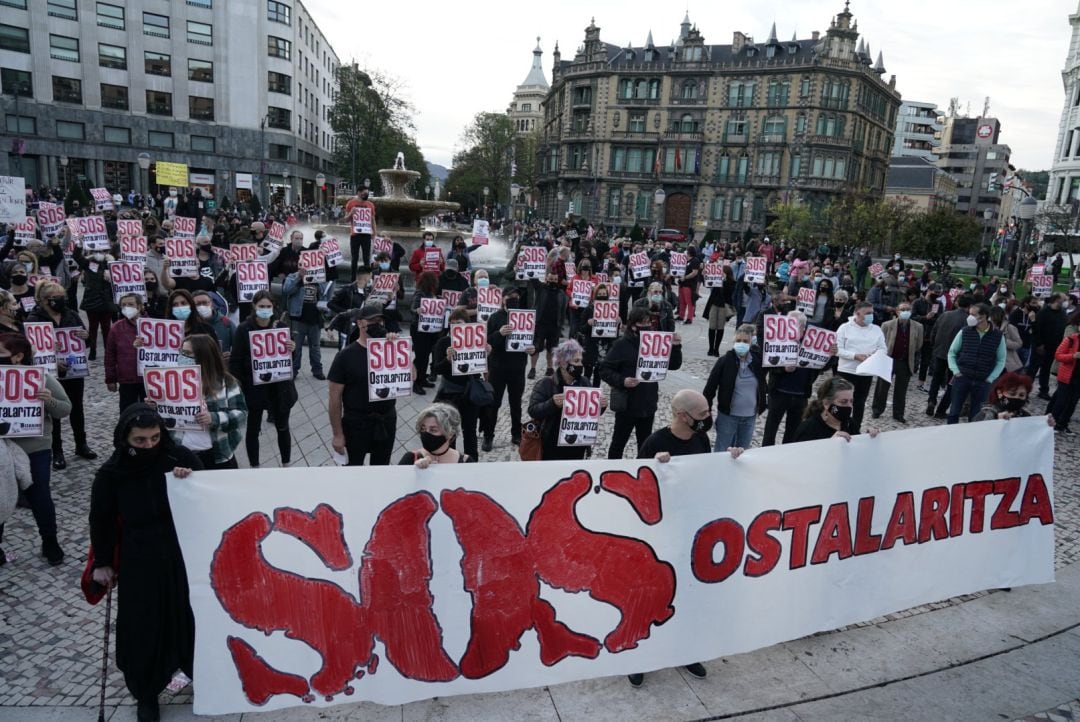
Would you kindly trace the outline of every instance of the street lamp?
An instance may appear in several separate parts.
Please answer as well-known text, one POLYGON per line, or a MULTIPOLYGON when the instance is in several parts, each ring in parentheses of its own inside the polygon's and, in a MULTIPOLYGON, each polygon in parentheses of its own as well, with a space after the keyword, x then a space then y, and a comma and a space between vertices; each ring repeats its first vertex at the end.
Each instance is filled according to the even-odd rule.
POLYGON ((1011 277, 1012 283, 1015 283, 1019 274, 1020 260, 1023 250, 1030 238, 1033 225, 1033 220, 1036 214, 1038 203, 1032 196, 1028 195, 1019 205, 1019 216, 1021 220, 1022 228, 1022 232, 1020 236, 1020 241, 1016 249, 1011 277))
POLYGON ((483 189, 484 203, 484 217, 487 218, 487 208, 488 198, 490 191, 489 187, 485 186, 483 189))
POLYGON ((987 237, 991 224, 994 213, 990 208, 983 211, 984 225, 983 242, 982 244, 984 247, 988 245, 987 241, 987 237))
POLYGON ((661 210, 666 198, 666 194, 662 187, 658 187, 654 193, 654 202, 656 210, 656 219, 653 231, 653 239, 656 240, 658 236, 658 231, 662 221, 661 210))
POLYGON ((557 193, 557 202, 558 200, 556 211, 556 215, 562 212, 562 204, 564 200, 565 196, 564 192, 560 189, 557 193))
POLYGON ((425 186, 425 198, 429 199, 430 201, 431 187, 432 186, 429 185, 425 186))
POLYGON ((510 188, 510 211, 513 217, 515 213, 515 209, 521 189, 520 185, 516 183, 511 183, 510 188))
POLYGON ((64 177, 64 181, 61 185, 66 189, 70 184, 67 177, 67 167, 69 163, 69 158, 65 155, 63 155, 58 158, 61 167, 63 168, 62 173, 64 177))
POLYGON ((141 179, 142 191, 144 194, 149 195, 149 180, 148 173, 151 162, 151 156, 146 152, 140 152, 137 156, 138 165, 141 170, 141 179))
POLYGON ((289 173, 287 169, 282 171, 283 184, 282 189, 282 193, 283 203, 287 205, 289 202, 289 194, 288 187, 289 177, 289 173))

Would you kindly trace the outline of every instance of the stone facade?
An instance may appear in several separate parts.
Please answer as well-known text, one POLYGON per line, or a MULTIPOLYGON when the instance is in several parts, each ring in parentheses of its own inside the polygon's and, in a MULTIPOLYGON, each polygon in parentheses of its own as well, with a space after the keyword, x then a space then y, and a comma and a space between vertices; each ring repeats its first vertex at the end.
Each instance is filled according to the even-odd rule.
POLYGON ((1062 73, 1064 100, 1045 204, 1052 206, 1064 206, 1080 200, 1080 3, 1076 13, 1069 16, 1071 32, 1069 49, 1062 73))
POLYGON ((549 90, 549 84, 544 74, 541 58, 540 37, 533 52, 533 61, 528 76, 516 89, 511 103, 507 111, 517 135, 525 135, 537 131, 543 122, 543 113, 542 106, 549 90))
POLYGON ((737 31, 731 45, 707 45, 701 33, 684 17, 677 42, 658 48, 650 36, 643 47, 619 47, 601 41, 595 22, 585 30, 585 41, 572 60, 564 61, 555 46, 552 86, 546 98, 538 161, 541 214, 560 218, 569 212, 615 227, 640 225, 718 231, 725 238, 766 227, 772 207, 787 200, 822 207, 838 195, 853 191, 883 194, 900 98, 893 77, 886 82, 882 56, 874 63, 847 8, 834 18, 826 34, 780 43, 774 28, 764 45, 737 31), (663 188, 667 197, 662 208, 653 206, 656 188, 663 188))

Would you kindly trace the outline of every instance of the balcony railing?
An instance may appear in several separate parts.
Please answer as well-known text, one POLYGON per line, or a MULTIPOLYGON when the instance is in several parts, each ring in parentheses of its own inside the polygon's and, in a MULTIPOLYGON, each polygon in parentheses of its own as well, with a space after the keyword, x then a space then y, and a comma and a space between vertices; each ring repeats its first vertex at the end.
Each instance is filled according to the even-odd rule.
POLYGON ((700 131, 669 130, 664 133, 664 138, 668 140, 683 140, 693 142, 702 142, 704 139, 704 133, 700 131))
POLYGON ((783 185, 782 179, 780 174, 764 174, 758 173, 753 176, 752 185, 756 186, 779 187, 783 185))
POLYGON ((686 98, 676 97, 672 97, 669 102, 670 105, 677 106, 686 106, 705 105, 707 102, 707 97, 686 98))
POLYGON ((657 106, 661 103, 659 98, 630 98, 618 97, 616 101, 618 105, 645 106, 657 106))
POLYGON ((728 145, 746 145, 748 141, 748 137, 745 132, 740 134, 731 134, 725 133, 723 136, 723 144, 728 145))
POLYGON ((784 144, 786 141, 786 135, 779 133, 763 133, 758 138, 758 144, 770 144, 775 145, 784 144))
POLYGON ((660 137, 660 132, 640 131, 624 130, 622 131, 612 131, 611 136, 612 140, 651 142, 657 142, 660 137))
POLYGON ((841 147, 848 147, 852 144, 850 140, 841 136, 823 135, 816 134, 807 136, 806 143, 812 145, 825 145, 841 147))
POLYGON ((835 179, 813 178, 800 178, 795 181, 794 187, 801 189, 836 191, 843 190, 847 182, 845 180, 835 179))

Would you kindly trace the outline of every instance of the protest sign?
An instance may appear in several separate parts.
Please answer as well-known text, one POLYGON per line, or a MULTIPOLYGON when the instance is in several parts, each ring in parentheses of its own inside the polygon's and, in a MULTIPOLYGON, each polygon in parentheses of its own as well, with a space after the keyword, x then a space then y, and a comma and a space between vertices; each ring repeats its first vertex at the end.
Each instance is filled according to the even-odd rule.
POLYGON ((418 330, 425 333, 436 333, 442 331, 445 326, 445 313, 447 305, 445 300, 441 298, 421 298, 419 305, 418 330))
POLYGON ((674 333, 668 332, 642 331, 640 335, 636 377, 640 381, 652 383, 664 380, 668 372, 672 350, 674 343, 674 333))
POLYGON ((386 307, 390 307, 396 300, 399 283, 400 273, 384 272, 377 275, 373 278, 373 287, 371 297, 372 300, 380 302, 386 307))
POLYGON ((0 223, 7 223, 12 224, 21 222, 27 217, 25 181, 24 177, 6 176, 0 175, 0 223))
POLYGON ((892 358, 890 357, 885 349, 878 349, 856 367, 855 374, 862 376, 874 376, 879 378, 887 383, 891 383, 892 379, 894 363, 892 358))
POLYGON ((27 216, 23 221, 14 225, 14 245, 17 247, 24 247, 33 242, 38 241, 36 233, 37 227, 37 223, 33 216, 27 216))
POLYGON ((809 317, 813 315, 815 311, 816 293, 815 288, 800 288, 798 291, 796 309, 809 317))
POLYGON ((44 402, 38 399, 39 392, 46 388, 45 371, 41 367, 19 366, 0 366, 0 437, 8 438, 31 437, 39 437, 43 435, 44 423, 44 402))
POLYGON ((269 275, 267 263, 263 261, 238 261, 236 268, 237 302, 248 303, 252 302, 259 290, 269 290, 269 275))
POLYGON ((519 251, 517 259, 518 261, 517 277, 519 280, 540 279, 544 277, 546 269, 546 248, 539 246, 523 246, 519 251))
POLYGON ((1033 265, 1027 270, 1025 281, 1028 283, 1032 283, 1034 278, 1045 274, 1045 264, 1038 263, 1033 265))
POLYGON ((461 304, 461 299, 462 291, 443 290, 441 296, 446 302, 445 318, 444 323, 449 328, 449 318, 453 309, 461 304))
POLYGON ((885 274, 885 270, 884 266, 880 263, 873 263, 868 270, 870 276, 876 280, 885 274))
POLYGON ((650 264, 648 256, 645 252, 632 253, 629 257, 630 270, 633 279, 640 280, 649 277, 650 273, 650 264))
POLYGON ((325 255, 321 249, 305 249, 300 252, 299 264, 302 274, 304 283, 324 283, 326 280, 325 265, 325 255))
POLYGON ((833 439, 750 450, 738 461, 723 453, 676 457, 664 465, 651 460, 589 460, 474 464, 463 474, 459 465, 367 467, 361 486, 352 467, 307 468, 301 485, 293 468, 209 471, 167 481, 170 508, 183 556, 196 628, 193 712, 203 715, 268 711, 293 706, 322 707, 366 700, 392 706, 434 696, 477 694, 649 671, 726 657, 960 595, 1054 581, 1053 432, 1042 417, 897 431, 840 443, 833 439), (970 448, 995 449, 993 454, 956 454, 970 448))
POLYGON ((169 274, 174 278, 183 277, 198 278, 200 265, 197 256, 197 249, 193 238, 187 237, 173 237, 166 239, 166 255, 169 261, 169 274))
POLYGON ((607 301, 596 301, 593 307, 592 328, 591 335, 595 338, 616 338, 618 334, 618 327, 620 322, 618 301, 609 300, 607 301))
POLYGON ((106 188, 91 188, 89 192, 94 202, 94 207, 95 211, 99 211, 114 210, 114 205, 112 196, 106 188))
POLYGON ((571 284, 577 276, 577 273, 575 264, 572 259, 563 264, 566 281, 571 284))
POLYGON ((502 298, 502 289, 494 286, 477 287, 477 316, 479 320, 486 323, 490 316, 501 308, 502 298))
POLYGON ((703 267, 703 276, 704 282, 703 284, 705 288, 722 288, 724 280, 723 263, 706 263, 703 267))
POLYGON ((336 267, 344 262, 343 254, 340 247, 339 241, 335 238, 324 238, 321 247, 325 255, 327 264, 331 267, 336 267))
POLYGON ((196 218, 191 218, 178 216, 173 218, 172 238, 187 238, 194 239, 196 231, 196 218))
POLYGON ((949 306, 954 308, 956 299, 963 293, 963 289, 958 288, 954 288, 949 290, 947 296, 949 300, 949 306))
POLYGON ((471 241, 472 245, 488 245, 490 233, 489 228, 489 222, 481 219, 475 219, 474 221, 471 241))
POLYGON ((528 348, 534 346, 536 311, 531 309, 509 309, 508 314, 508 323, 512 329, 506 340, 506 352, 526 352, 528 348))
MULTIPOLYGON (((30 274, 28 277, 28 285, 35 288, 39 283, 46 282, 56 283, 57 284, 62 285, 59 278, 53 275, 35 274, 30 274)), ((97 265, 92 262, 91 265, 97 265)))
POLYGON ((113 302, 119 304, 120 298, 125 295, 134 294, 144 302, 146 301, 146 285, 144 279, 144 264, 140 262, 128 261, 111 261, 109 265, 109 274, 113 288, 113 302))
POLYGON ((144 236, 142 221, 135 219, 117 219, 117 236, 120 238, 126 238, 144 236))
POLYGON ((181 163, 176 163, 161 161, 155 161, 155 169, 156 183, 160 186, 174 186, 178 189, 186 189, 188 186, 188 165, 181 163))
POLYGON ((110 241, 108 236, 104 218, 100 216, 88 216, 74 219, 78 237, 85 251, 89 252, 100 251, 106 252, 110 250, 110 241))
POLYGON ((355 234, 371 235, 373 231, 373 208, 369 206, 358 206, 353 208, 352 217, 352 232, 355 234))
POLYGON ((451 345, 454 352, 451 362, 453 376, 461 376, 487 372, 487 345, 486 326, 481 323, 455 323, 450 326, 451 345))
POLYGON ((147 240, 145 236, 124 236, 120 238, 121 254, 121 260, 144 264, 147 251, 147 240))
POLYGON ((800 345, 797 365, 804 368, 815 369, 823 369, 833 354, 833 350, 836 346, 836 332, 810 325, 807 328, 800 345))
POLYGON ((571 284, 571 303, 573 307, 581 309, 585 308, 590 305, 592 298, 593 282, 588 280, 574 279, 571 284))
POLYGON ((764 284, 766 276, 768 263, 768 259, 763 256, 748 256, 745 258, 744 277, 744 281, 749 284, 764 284))
POLYGON ((800 349, 799 323, 796 318, 782 315, 770 314, 763 318, 764 332, 763 359, 763 367, 775 367, 797 365, 800 349))
POLYGON ((66 217, 64 209, 62 205, 50 203, 43 201, 39 203, 38 214, 38 221, 42 229, 43 236, 46 238, 58 234, 65 223, 66 217))
POLYGON ((146 368, 144 375, 144 383, 147 400, 155 403, 157 412, 164 419, 166 427, 172 430, 204 430, 203 426, 196 421, 196 416, 205 409, 201 380, 201 368, 195 364, 190 366, 146 368))
POLYGON ((27 322, 23 325, 24 335, 31 345, 33 350, 33 365, 44 368, 49 373, 55 375, 57 371, 56 343, 55 328, 51 322, 27 322))
POLYGON ((267 235, 267 239, 275 248, 282 248, 284 245, 285 227, 282 223, 274 221, 271 225, 267 235))
POLYGON ((687 265, 688 261, 687 254, 682 252, 670 252, 670 274, 676 278, 684 278, 687 272, 687 265))
POLYGON ((175 366, 178 362, 179 351, 185 334, 183 321, 172 319, 153 319, 140 317, 137 321, 137 337, 141 344, 137 349, 137 368, 139 376, 144 376, 146 369, 153 367, 175 366))
POLYGON ((407 337, 400 337, 394 340, 384 339, 369 339, 367 348, 368 368, 368 388, 369 402, 402 398, 410 396, 412 392, 412 340, 407 337))
POLYGON ((252 380, 254 385, 265 385, 293 379, 293 355, 288 346, 291 337, 289 328, 268 328, 266 329, 252 329, 250 333, 250 347, 252 370, 252 380))
POLYGON ((68 327, 68 328, 54 328, 58 361, 63 361, 66 365, 66 370, 63 378, 66 380, 78 378, 84 378, 89 375, 88 358, 88 349, 85 340, 78 335, 82 328, 68 327))
POLYGON ((241 261, 255 261, 259 255, 259 249, 257 244, 253 243, 232 244, 230 247, 233 262, 237 263, 241 261))
POLYGON ((601 389, 588 387, 568 387, 563 391, 564 398, 558 432, 558 446, 593 446, 597 441, 600 414, 603 403, 603 393, 601 389))
POLYGON ((426 248, 423 255, 422 266, 422 271, 428 271, 440 273, 444 265, 442 251, 440 248, 432 246, 426 248))
POLYGON ((1053 292, 1053 277, 1048 275, 1037 275, 1032 277, 1032 292, 1035 297, 1044 298, 1049 297, 1053 292))
POLYGON ((392 239, 380 236, 375 236, 371 242, 371 255, 370 262, 373 267, 376 263, 375 259, 380 253, 384 253, 392 257, 393 246, 392 239))
POLYGON ((593 279, 595 283, 600 284, 610 284, 610 278, 608 273, 598 271, 593 273, 593 279))

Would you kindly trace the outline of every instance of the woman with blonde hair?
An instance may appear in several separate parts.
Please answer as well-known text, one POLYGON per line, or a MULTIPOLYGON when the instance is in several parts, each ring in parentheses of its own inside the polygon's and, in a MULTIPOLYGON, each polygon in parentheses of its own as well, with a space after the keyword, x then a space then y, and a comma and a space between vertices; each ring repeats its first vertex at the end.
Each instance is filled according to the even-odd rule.
POLYGON ((0 289, 0 333, 23 333, 22 324, 19 319, 22 306, 16 297, 8 291, 0 289))
POLYGON ((476 463, 477 458, 456 450, 456 440, 461 430, 461 415, 454 406, 444 403, 435 403, 423 409, 417 418, 415 428, 420 438, 421 448, 406 452, 399 461, 399 466, 412 464, 423 470, 432 464, 476 463))

